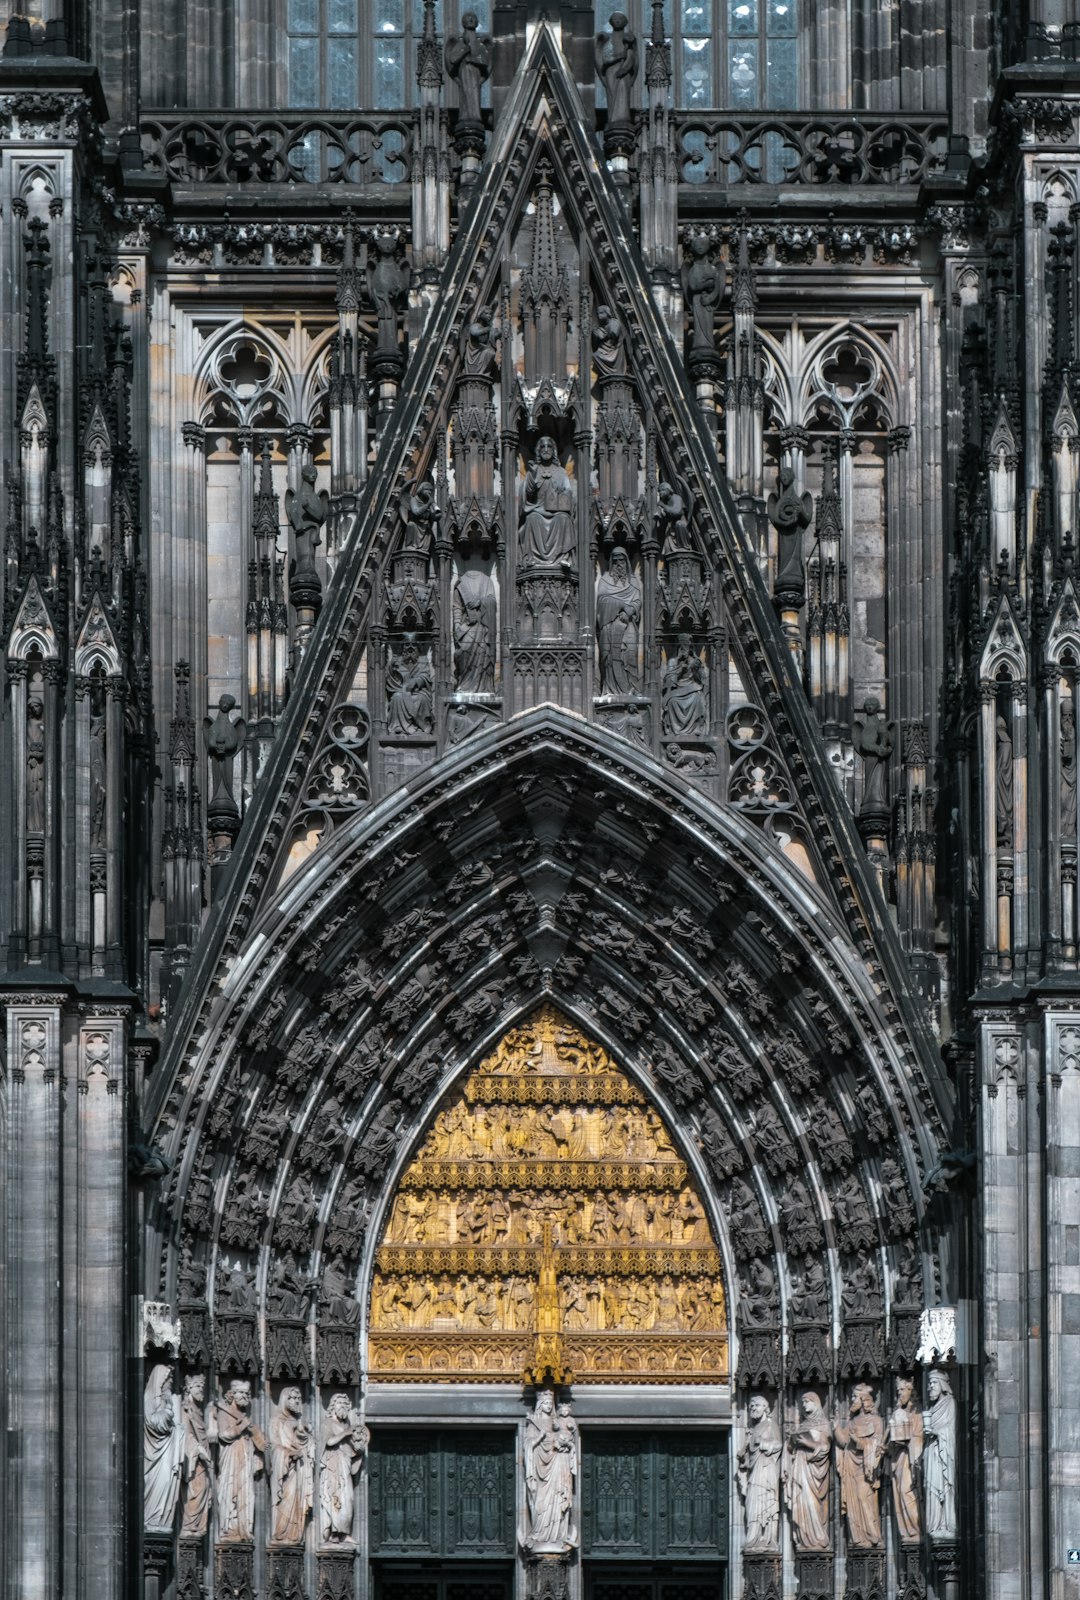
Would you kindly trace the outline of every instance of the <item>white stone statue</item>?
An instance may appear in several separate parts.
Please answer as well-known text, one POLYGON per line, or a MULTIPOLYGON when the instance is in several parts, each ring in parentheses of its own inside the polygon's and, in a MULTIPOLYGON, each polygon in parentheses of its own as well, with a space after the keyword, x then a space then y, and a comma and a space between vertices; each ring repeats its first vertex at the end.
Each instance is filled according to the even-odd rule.
POLYGON ((779 1547, 779 1495, 782 1441, 770 1404, 763 1395, 755 1394, 749 1400, 747 1438, 738 1456, 737 1479, 745 1510, 745 1537, 744 1550, 750 1553, 776 1551, 779 1547))
POLYGON ((895 1408, 889 1417, 886 1444, 891 1466, 892 1497, 899 1537, 902 1545, 918 1543, 920 1536, 920 1523, 918 1499, 916 1488, 916 1474, 924 1449, 923 1418, 914 1401, 914 1386, 910 1378, 897 1378, 895 1408))
POLYGON ((184 1381, 184 1396, 181 1407, 184 1436, 184 1458, 183 1463, 184 1493, 181 1531, 182 1537, 201 1537, 207 1531, 213 1484, 213 1465, 204 1411, 205 1397, 205 1377, 201 1374, 191 1374, 184 1381))
POLYGON ((216 1493, 218 1526, 216 1535, 220 1541, 249 1541, 253 1538, 255 1511, 255 1477, 262 1473, 266 1444, 264 1436, 251 1419, 251 1386, 247 1380, 234 1379, 225 1391, 222 1400, 214 1407, 210 1430, 211 1442, 218 1446, 218 1460, 216 1493))
POLYGON ((172 1532, 179 1496, 184 1442, 179 1403, 173 1392, 172 1369, 166 1364, 157 1364, 152 1368, 144 1393, 144 1527, 147 1532, 172 1532))
POLYGON ((816 1391, 804 1391, 799 1402, 799 1420, 788 1436, 783 1476, 787 1503, 790 1512, 795 1550, 800 1553, 812 1553, 830 1550, 829 1485, 832 1449, 832 1431, 816 1391))
POLYGON ((303 1404, 300 1390, 293 1385, 282 1390, 280 1404, 270 1423, 270 1470, 272 1497, 271 1526, 271 1543, 293 1545, 302 1543, 313 1501, 314 1451, 312 1431, 303 1420, 303 1404))
POLYGON ((929 1409, 923 1413, 924 1450, 922 1462, 925 1506, 925 1526, 931 1540, 948 1541, 957 1538, 956 1459, 956 1404, 947 1375, 935 1369, 928 1376, 929 1409))
POLYGON ((363 1465, 370 1439, 369 1432, 345 1392, 331 1396, 327 1410, 321 1465, 319 1493, 321 1517, 321 1537, 324 1544, 351 1542, 355 1493, 354 1482, 363 1465))
POLYGON ((526 1526, 522 1541, 524 1548, 535 1554, 564 1554, 577 1547, 578 1539, 574 1513, 575 1485, 578 1469, 578 1431, 567 1403, 560 1405, 557 1412, 552 1392, 545 1390, 538 1395, 533 1411, 526 1419, 525 1444, 526 1526))

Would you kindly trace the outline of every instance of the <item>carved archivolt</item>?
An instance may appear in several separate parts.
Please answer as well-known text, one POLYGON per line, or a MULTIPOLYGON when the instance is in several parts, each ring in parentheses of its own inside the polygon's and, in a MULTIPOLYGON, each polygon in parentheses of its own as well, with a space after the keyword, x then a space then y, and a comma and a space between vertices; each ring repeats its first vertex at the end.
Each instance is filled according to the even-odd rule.
POLYGON ((712 1382, 727 1379, 727 1318, 719 1254, 701 1201, 659 1115, 604 1051, 548 1005, 529 1022, 512 1030, 443 1107, 399 1186, 377 1254, 370 1309, 369 1378, 519 1382, 525 1373, 586 1381, 712 1382))

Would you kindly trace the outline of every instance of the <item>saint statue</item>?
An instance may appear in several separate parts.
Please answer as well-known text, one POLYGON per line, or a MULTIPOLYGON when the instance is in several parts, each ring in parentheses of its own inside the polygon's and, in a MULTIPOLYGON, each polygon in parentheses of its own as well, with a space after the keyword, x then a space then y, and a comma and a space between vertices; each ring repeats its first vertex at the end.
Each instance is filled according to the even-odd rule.
POLYGON ((45 826, 45 735, 43 705, 41 698, 33 697, 27 703, 26 742, 26 828, 28 833, 43 833, 45 826))
POLYGON ((457 690, 463 693, 493 693, 496 631, 496 597, 491 577, 482 572, 472 570, 463 572, 455 587, 453 597, 453 622, 454 666, 457 690))
POLYGON ((244 737, 246 725, 242 718, 233 722, 231 715, 236 706, 235 697, 228 693, 220 695, 218 706, 213 716, 203 718, 206 745, 211 767, 212 789, 208 811, 237 809, 233 789, 234 762, 244 737))
POLYGON ((656 530, 658 534, 663 530, 661 556, 666 561, 671 557, 681 554, 694 553, 688 522, 689 511, 686 497, 666 481, 660 481, 657 488, 658 502, 656 516, 656 530))
POLYGON ((172 1532, 179 1496, 184 1443, 179 1403, 173 1392, 173 1375, 169 1365, 157 1364, 151 1370, 144 1394, 144 1526, 147 1532, 172 1532))
POLYGON ((995 757, 994 761, 996 841, 999 847, 1011 847, 1013 838, 1013 744, 1007 719, 999 714, 995 720, 995 757))
POLYGON ((1071 695, 1060 700, 1060 793, 1061 799, 1060 828, 1063 841, 1075 840, 1077 828, 1077 755, 1075 703, 1071 695))
POLYGON ((211 1442, 218 1446, 218 1464, 216 1490, 218 1530, 217 1536, 220 1541, 249 1541, 253 1538, 255 1510, 255 1477, 262 1472, 266 1441, 251 1419, 251 1386, 247 1380, 234 1379, 214 1409, 210 1429, 211 1442))
POLYGON ((805 1390, 799 1402, 799 1420, 787 1437, 787 1453, 783 1469, 785 1494, 791 1517, 794 1543, 797 1553, 828 1551, 831 1547, 829 1524, 829 1488, 832 1441, 831 1429, 817 1393, 805 1390))
POLYGON ((860 812, 861 816, 888 814, 888 805, 885 786, 888 762, 893 748, 893 735, 883 714, 880 701, 871 695, 863 704, 864 720, 853 725, 853 742, 863 761, 864 784, 860 812))
POLYGON ((866 1384, 857 1384, 852 1391, 847 1418, 836 1422, 834 1429, 842 1510, 846 1519, 849 1544, 856 1549, 876 1549, 882 1545, 879 1493, 881 1464, 884 1453, 884 1428, 871 1387, 866 1384))
POLYGON ((314 553, 321 541, 321 530, 328 517, 328 495, 316 491, 317 469, 308 463, 301 470, 301 488, 297 491, 287 490, 285 496, 286 516, 293 531, 295 558, 290 570, 290 579, 294 584, 298 580, 310 580, 317 577, 314 561, 314 553))
POLYGON ((552 437, 544 435, 538 441, 533 462, 529 466, 521 491, 522 522, 520 540, 521 564, 523 571, 535 565, 573 568, 576 543, 574 515, 574 486, 558 459, 557 445, 552 437))
POLYGON ((924 1440, 922 1415, 915 1405, 913 1381, 908 1378, 899 1378, 897 1382, 896 1405, 889 1418, 886 1441, 886 1447, 890 1463, 893 1505, 901 1544, 916 1544, 920 1537, 920 1522, 918 1498, 916 1490, 916 1475, 923 1452, 924 1440))
POLYGON ((354 1409, 347 1393, 337 1393, 330 1398, 324 1431, 319 1493, 321 1517, 321 1535, 324 1545, 351 1541, 355 1493, 354 1482, 363 1465, 370 1439, 369 1432, 354 1409))
POLYGON ((546 1389, 538 1395, 533 1411, 526 1419, 525 1453, 526 1523, 523 1546, 533 1554, 563 1554, 576 1547, 578 1540, 574 1517, 574 1487, 578 1468, 577 1429, 567 1407, 561 1406, 557 1414, 553 1394, 546 1389))
POLYGON ((612 551, 608 570, 598 581, 596 599, 596 627, 599 653, 601 694, 630 695, 636 691, 638 680, 638 638, 642 607, 642 585, 632 572, 627 552, 620 547, 612 551))
POLYGON ((106 737, 106 719, 104 711, 91 716, 89 731, 90 824, 90 849, 104 849, 106 845, 106 800, 107 796, 106 737))
POLYGON ((430 735, 434 727, 433 694, 434 682, 430 663, 426 654, 421 654, 414 635, 406 634, 400 653, 392 654, 386 673, 386 684, 388 699, 387 733, 397 736, 430 735))
POLYGON ((770 494, 767 503, 767 514, 778 535, 778 558, 775 588, 777 592, 794 591, 805 594, 805 576, 802 547, 804 530, 809 526, 813 512, 812 498, 807 491, 800 495, 794 487, 795 473, 791 466, 782 466, 779 475, 780 492, 770 494))
POLYGON ((447 75, 457 83, 459 100, 458 123, 480 123, 482 119, 481 104, 481 87, 491 73, 491 57, 487 42, 477 36, 478 18, 474 11, 466 11, 461 16, 461 34, 447 36, 444 58, 447 75))
POLYGON ((957 1537, 956 1463, 956 1404, 947 1375, 935 1369, 929 1374, 928 1385, 929 1409, 923 1413, 924 1450, 922 1467, 925 1503, 925 1526, 931 1540, 951 1540, 957 1537))
POLYGON ((625 13, 616 10, 609 18, 610 33, 597 34, 595 44, 595 58, 597 74, 604 85, 608 110, 608 126, 632 121, 630 97, 638 69, 638 42, 625 13))
POLYGON ((621 323, 609 306, 601 305, 597 311, 597 319, 591 333, 594 364, 598 375, 603 378, 625 376, 627 369, 625 342, 625 331, 621 323))
POLYGON ((707 233, 695 231, 689 235, 688 246, 691 258, 683 267, 683 281, 684 295, 691 314, 691 353, 711 352, 715 351, 715 314, 723 294, 725 272, 712 258, 712 242, 707 233))
POLYGON ((498 334, 494 325, 493 312, 490 307, 480 307, 467 327, 462 348, 463 372, 469 376, 490 376, 495 355, 498 334))
POLYGON ((779 1548, 779 1492, 782 1444, 781 1436, 768 1401, 762 1394, 751 1395, 748 1407, 748 1426, 746 1440, 738 1456, 737 1479, 745 1510, 745 1549, 748 1553, 774 1551, 779 1548))
POLYGON ((408 488, 402 493, 399 504, 399 512, 405 528, 400 548, 402 552, 414 552, 428 566, 432 558, 436 526, 439 514, 435 501, 435 489, 431 482, 422 480, 408 488))
POLYGON ((407 275, 398 260, 399 240, 397 228, 374 228, 372 235, 375 259, 369 260, 368 273, 369 292, 377 314, 376 356, 399 356, 397 310, 407 287, 407 275))
POLYGON ((688 634, 679 634, 676 654, 667 664, 661 682, 661 701, 662 731, 666 737, 700 737, 707 732, 708 716, 705 670, 688 634))
POLYGON ((201 1537, 207 1531, 213 1483, 213 1465, 204 1410, 205 1396, 205 1379, 203 1374, 188 1374, 184 1382, 184 1395, 181 1407, 183 1430, 183 1469, 184 1491, 181 1530, 181 1537, 201 1537))
POLYGON ((296 1386, 283 1389, 279 1406, 270 1424, 270 1472, 272 1496, 271 1543, 295 1545, 303 1541, 307 1520, 313 1501, 314 1452, 312 1430, 303 1422, 301 1393, 296 1386))

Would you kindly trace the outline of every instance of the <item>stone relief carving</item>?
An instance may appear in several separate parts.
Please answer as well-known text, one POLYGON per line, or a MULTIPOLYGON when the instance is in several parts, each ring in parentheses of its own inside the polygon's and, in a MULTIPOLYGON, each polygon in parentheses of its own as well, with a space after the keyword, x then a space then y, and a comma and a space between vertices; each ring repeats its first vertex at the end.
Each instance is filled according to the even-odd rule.
POLYGON ((346 1393, 337 1393, 330 1397, 324 1429, 319 1491, 321 1537, 325 1544, 351 1543, 355 1494, 355 1481, 363 1467, 370 1440, 369 1431, 346 1393))
POLYGON ((181 1536, 187 1538, 202 1537, 207 1531, 213 1488, 213 1463, 205 1414, 206 1380, 202 1373, 190 1373, 185 1379, 182 1405, 183 1447, 183 1502, 181 1526, 181 1536))
POLYGON ((801 1395, 798 1405, 798 1420, 787 1436, 783 1473, 785 1496, 791 1519, 793 1537, 797 1553, 812 1553, 831 1550, 829 1519, 829 1497, 832 1448, 832 1431, 817 1392, 808 1389, 801 1395))
POLYGON ((927 1380, 929 1407, 923 1414, 924 1447, 922 1465, 926 1530, 932 1541, 951 1541, 957 1537, 956 1454, 956 1404, 948 1377, 939 1370, 932 1370, 927 1380))
POLYGON ((837 1448, 836 1461, 840 1484, 841 1508, 845 1517, 849 1544, 856 1549, 877 1549, 882 1543, 879 1494, 882 1461, 885 1453, 884 1426, 873 1391, 868 1384, 857 1384, 852 1391, 846 1418, 835 1423, 833 1432, 837 1448))
POLYGON ((912 1378, 900 1377, 896 1379, 896 1404, 889 1417, 886 1438, 886 1450, 890 1468, 892 1499, 898 1534, 902 1544, 917 1544, 920 1537, 920 1512, 916 1485, 924 1446, 923 1416, 916 1403, 912 1378))
POLYGON ((738 1457, 737 1482, 744 1502, 745 1536, 744 1549, 748 1552, 770 1552, 779 1550, 780 1478, 783 1444, 770 1401, 760 1393, 749 1399, 747 1437, 738 1457))
POLYGON ((526 1418, 524 1454, 525 1492, 525 1526, 521 1545, 532 1554, 565 1554, 577 1547, 578 1541, 575 1513, 575 1489, 579 1466, 578 1432, 568 1403, 557 1406, 551 1390, 543 1390, 537 1397, 532 1411, 526 1418))
POLYGON ((172 1532, 179 1497, 184 1441, 179 1402, 173 1391, 173 1373, 170 1366, 159 1363, 152 1367, 144 1392, 144 1526, 148 1532, 172 1532))
POLYGON ((299 1388, 290 1385, 282 1391, 279 1405, 272 1419, 270 1428, 271 1543, 291 1545, 302 1542, 313 1500, 314 1448, 312 1430, 303 1420, 303 1403, 299 1388))
POLYGON ((220 1541, 250 1541, 253 1537, 255 1513, 255 1478, 262 1474, 266 1440, 251 1418, 251 1385, 247 1380, 233 1379, 212 1411, 209 1433, 210 1439, 217 1448, 216 1500, 217 1510, 217 1534, 220 1541))

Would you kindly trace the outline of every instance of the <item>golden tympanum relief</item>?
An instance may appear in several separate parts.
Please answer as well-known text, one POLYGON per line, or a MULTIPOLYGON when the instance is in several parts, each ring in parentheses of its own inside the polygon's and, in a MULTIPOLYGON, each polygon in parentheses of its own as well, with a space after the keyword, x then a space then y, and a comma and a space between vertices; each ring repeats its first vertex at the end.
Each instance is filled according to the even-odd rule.
POLYGON ((580 1382, 716 1382, 728 1373, 727 1321, 720 1260, 700 1198, 658 1114, 601 1049, 549 1006, 509 1034, 442 1110, 400 1184, 377 1255, 370 1310, 369 1370, 372 1380, 517 1381, 545 1376, 580 1382))

